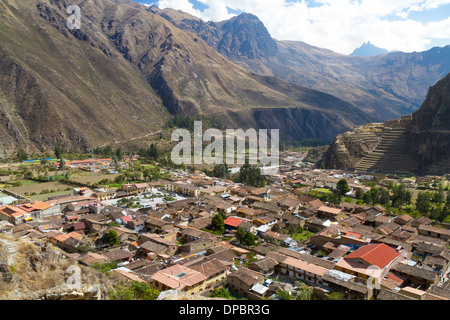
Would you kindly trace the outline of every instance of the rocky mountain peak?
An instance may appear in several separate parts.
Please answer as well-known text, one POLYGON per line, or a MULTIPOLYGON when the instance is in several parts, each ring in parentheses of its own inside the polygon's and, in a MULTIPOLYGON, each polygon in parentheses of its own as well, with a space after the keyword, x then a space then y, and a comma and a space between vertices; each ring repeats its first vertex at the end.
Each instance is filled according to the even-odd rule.
POLYGON ((268 30, 257 16, 247 13, 243 13, 227 21, 222 27, 223 32, 224 34, 221 41, 218 46, 218 51, 226 56, 245 57, 249 59, 254 59, 267 58, 275 56, 277 51, 277 47, 276 43, 272 38, 268 30))

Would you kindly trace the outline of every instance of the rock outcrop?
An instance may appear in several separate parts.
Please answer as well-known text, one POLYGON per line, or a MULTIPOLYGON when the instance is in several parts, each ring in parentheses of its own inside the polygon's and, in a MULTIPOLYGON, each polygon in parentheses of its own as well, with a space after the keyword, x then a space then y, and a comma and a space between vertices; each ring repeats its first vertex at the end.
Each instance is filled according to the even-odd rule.
POLYGON ((423 175, 428 174, 435 174, 442 175, 450 172, 450 74, 430 88, 426 99, 421 108, 410 116, 406 116, 399 119, 377 124, 371 124, 357 128, 336 137, 318 164, 326 168, 347 169, 354 169, 359 172, 406 172, 423 175))

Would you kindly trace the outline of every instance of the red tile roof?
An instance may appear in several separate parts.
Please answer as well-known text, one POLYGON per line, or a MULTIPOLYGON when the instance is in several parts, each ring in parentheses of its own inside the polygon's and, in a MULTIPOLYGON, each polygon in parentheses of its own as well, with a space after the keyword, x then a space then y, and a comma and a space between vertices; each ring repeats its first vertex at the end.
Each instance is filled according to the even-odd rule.
POLYGON ((129 216, 124 216, 120 219, 122 219, 122 221, 126 223, 132 221, 133 219, 129 216))
POLYGON ((382 243, 383 244, 369 244, 362 247, 351 253, 344 258, 346 260, 357 259, 361 259, 372 265, 382 268, 386 267, 390 263, 401 254, 387 245, 382 243))
POLYGON ((228 225, 234 227, 238 227, 244 220, 234 217, 229 217, 224 221, 225 225, 228 225))

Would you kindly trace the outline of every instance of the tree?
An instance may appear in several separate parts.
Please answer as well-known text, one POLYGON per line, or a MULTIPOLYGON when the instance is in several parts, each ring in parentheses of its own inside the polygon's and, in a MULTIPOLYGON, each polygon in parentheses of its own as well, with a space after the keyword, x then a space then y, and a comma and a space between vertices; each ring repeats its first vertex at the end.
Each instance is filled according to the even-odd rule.
POLYGON ((358 188, 355 192, 355 195, 356 199, 361 200, 363 199, 364 195, 364 191, 362 189, 358 188))
POLYGON ((291 300, 291 296, 289 292, 288 292, 280 289, 275 293, 275 297, 279 299, 280 300, 291 300))
POLYGON ((159 153, 157 147, 152 143, 150 146, 148 153, 148 157, 153 160, 157 160, 157 159, 159 155, 159 153))
POLYGON ((161 169, 158 167, 151 167, 143 170, 143 173, 144 179, 152 181, 154 181, 160 178, 160 173, 161 169))
POLYGON ((17 155, 18 158, 20 162, 22 162, 28 159, 28 155, 25 150, 21 148, 18 152, 17 155))
POLYGON ((421 213, 427 213, 429 212, 431 208, 430 194, 427 190, 426 192, 419 192, 418 195, 416 202, 416 209, 421 213))
POLYGON ((254 235, 249 231, 247 231, 241 227, 238 227, 235 234, 238 241, 242 244, 248 246, 254 245, 256 239, 254 235))
POLYGON ((211 291, 210 297, 217 298, 222 298, 229 299, 231 298, 231 294, 223 287, 219 288, 216 288, 211 291))
POLYGON ((388 190, 384 188, 381 188, 380 192, 380 196, 378 202, 379 203, 386 206, 390 204, 390 194, 388 190))
POLYGON ((344 195, 350 191, 348 183, 346 179, 342 179, 340 180, 339 180, 336 187, 337 189, 338 194, 343 195, 344 195))
POLYGON ((445 206, 449 208, 450 208, 450 191, 448 191, 447 194, 446 198, 446 202, 445 206))
POLYGON ((63 157, 61 157, 60 164, 60 170, 65 170, 65 161, 63 157))
POLYGON ((261 169, 256 165, 250 165, 247 161, 240 169, 239 173, 237 173, 236 178, 236 182, 255 187, 262 187, 263 185, 263 181, 265 181, 265 177, 261 174, 261 169))
POLYGON ((253 246, 256 240, 255 236, 249 231, 247 231, 245 235, 243 240, 243 244, 247 246, 253 246))
POLYGON ((120 147, 116 150, 115 154, 117 161, 122 161, 124 157, 124 155, 122 149, 120 147))
POLYGON ((143 282, 133 281, 131 285, 131 289, 133 290, 135 298, 137 298, 137 300, 156 300, 159 295, 160 292, 156 289, 151 287, 147 282, 143 282))
POLYGON ((55 146, 55 148, 54 152, 57 159, 61 159, 62 156, 64 151, 62 147, 58 146, 55 146))
POLYGON ((228 167, 226 163, 222 164, 218 164, 214 166, 212 174, 215 177, 225 179, 229 177, 229 171, 228 167))
POLYGON ((144 282, 132 281, 130 285, 115 285, 114 288, 108 291, 109 298, 112 300, 156 300, 160 293, 157 289, 151 287, 148 283, 144 282))
POLYGON ((432 202, 436 204, 440 204, 444 203, 445 199, 445 197, 444 193, 443 188, 436 192, 435 191, 432 198, 432 202))
POLYGON ((220 232, 220 233, 224 233, 225 229, 225 225, 223 216, 220 214, 216 214, 212 219, 212 224, 213 230, 220 232))
POLYGON ((364 203, 368 205, 371 205, 373 202, 371 195, 371 193, 370 192, 366 192, 365 194, 364 192, 363 199, 364 203))
POLYGON ((407 205, 411 203, 412 196, 411 192, 407 190, 404 184, 399 184, 401 185, 396 185, 393 187, 392 206, 398 208, 399 208, 404 205, 407 205))
POLYGON ((120 243, 120 241, 117 232, 113 230, 110 230, 105 236, 105 242, 112 246, 119 245, 120 243))
POLYGON ((312 300, 313 296, 313 289, 310 287, 302 287, 304 288, 300 288, 298 293, 297 294, 295 298, 297 300, 312 300))

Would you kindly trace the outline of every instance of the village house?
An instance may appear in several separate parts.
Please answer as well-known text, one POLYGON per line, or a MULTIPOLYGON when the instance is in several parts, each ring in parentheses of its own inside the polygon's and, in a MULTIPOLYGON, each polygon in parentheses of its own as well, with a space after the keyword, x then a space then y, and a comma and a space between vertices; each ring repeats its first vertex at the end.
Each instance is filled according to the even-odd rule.
POLYGON ((434 221, 424 216, 421 216, 420 218, 414 219, 410 221, 410 225, 415 228, 417 228, 422 224, 427 225, 431 225, 433 222, 434 221))
POLYGON ((385 244, 368 244, 352 252, 341 259, 336 264, 336 270, 352 275, 357 277, 358 280, 366 284, 369 278, 378 279, 378 284, 385 277, 391 268, 399 262, 403 258, 402 254, 385 244))
POLYGON ((176 290, 185 292, 190 295, 196 294, 206 289, 206 285, 207 277, 200 272, 196 270, 180 265, 173 265, 157 272, 151 277, 151 284, 156 288, 161 291, 170 290, 176 290))
POLYGON ((439 282, 439 272, 432 269, 426 266, 421 267, 416 264, 412 265, 405 262, 403 263, 399 263, 392 267, 392 271, 394 274, 400 277, 405 280, 405 285, 409 286, 413 285, 422 289, 426 290, 430 286, 439 282))
POLYGON ((263 239, 271 243, 275 243, 281 245, 288 245, 289 241, 289 240, 293 240, 287 234, 283 234, 269 230, 262 235, 263 239))
POLYGON ((140 232, 144 230, 145 228, 145 221, 140 219, 132 219, 126 222, 126 227, 136 232, 140 232))
POLYGON ((154 233, 162 233, 166 230, 172 228, 172 223, 163 220, 150 217, 142 217, 142 218, 145 222, 146 227, 149 232, 154 233))
POLYGON ((227 284, 230 289, 231 290, 243 296, 247 296, 250 289, 256 284, 264 284, 264 276, 262 273, 251 270, 245 267, 242 267, 237 270, 227 275, 227 284))
POLYGON ((336 189, 337 185, 340 179, 336 178, 328 177, 320 177, 315 180, 315 187, 320 188, 327 188, 332 190, 336 189))
MULTIPOLYGON (((73 169, 82 168, 103 168, 111 166, 112 162, 112 159, 88 159, 84 160, 80 160, 66 161, 65 164, 66 167, 75 168, 73 169)), ((53 165, 57 168, 61 167, 60 166, 60 162, 58 162, 53 165)))
POLYGON ((202 188, 198 190, 199 197, 200 196, 212 196, 224 194, 228 192, 229 192, 228 188, 224 186, 222 186, 216 185, 218 186, 214 186, 206 188, 202 188))
POLYGON ((413 220, 413 219, 414 218, 407 214, 405 214, 395 217, 395 220, 394 220, 397 224, 402 225, 402 226, 407 224, 413 220))
POLYGON ((120 263, 123 262, 128 262, 132 261, 133 255, 134 257, 133 253, 126 249, 112 249, 114 250, 102 252, 104 253, 101 254, 109 260, 107 261, 120 263))
POLYGON ((224 220, 225 228, 225 229, 230 230, 237 230, 240 224, 248 220, 237 217, 231 216, 229 217, 228 217, 224 220))
POLYGON ((278 201, 278 205, 285 211, 292 212, 294 212, 300 208, 301 202, 297 197, 293 197, 287 196, 289 197, 284 197, 284 198, 278 201))
POLYGON ((116 190, 108 190, 104 191, 98 191, 92 194, 92 197, 96 198, 99 201, 104 201, 114 199, 116 196, 116 190))
POLYGON ((336 226, 334 225, 316 233, 310 237, 310 244, 315 246, 321 250, 326 243, 331 242, 338 246, 342 244, 354 247, 355 249, 367 244, 366 239, 359 232, 359 236, 355 236, 355 232, 348 234, 349 230, 342 226, 336 226))
POLYGON ((313 264, 291 257, 286 257, 283 261, 279 263, 278 268, 279 272, 295 279, 298 279, 307 283, 314 286, 318 285, 319 286, 323 284, 322 278, 324 274, 328 271, 328 269, 317 265, 313 264))
POLYGON ((325 205, 321 200, 316 198, 302 195, 300 195, 299 198, 300 201, 302 206, 305 207, 311 207, 317 209, 320 207, 325 205))
POLYGON ((68 252, 78 252, 77 248, 78 246, 83 244, 81 241, 83 237, 84 236, 76 232, 69 232, 71 233, 64 234, 60 234, 49 239, 52 243, 64 250, 68 252))
POLYGON ((84 254, 78 259, 80 263, 85 264, 83 265, 89 266, 95 263, 98 263, 103 264, 107 262, 108 262, 108 258, 100 254, 92 252, 88 252, 84 254))
POLYGON ((429 225, 424 224, 420 224, 417 230, 419 234, 422 235, 431 237, 441 239, 448 241, 450 240, 450 230, 444 228, 440 228, 429 225))
POLYGON ((345 273, 338 270, 333 269, 328 271, 322 276, 323 286, 330 292, 334 291, 341 292, 345 294, 346 299, 351 300, 363 300, 369 298, 369 290, 367 285, 355 281, 356 276, 345 273))
POLYGON ((215 245, 215 246, 208 248, 206 253, 206 257, 209 259, 217 259, 223 263, 224 264, 231 267, 234 263, 234 262, 237 257, 237 255, 224 247, 219 245, 215 245), (217 249, 214 252, 214 248, 219 248, 217 249))
POLYGON ((113 270, 111 274, 114 277, 116 277, 122 281, 126 283, 135 282, 147 282, 127 268, 123 268, 118 268, 113 270))
POLYGON ((94 191, 87 187, 83 187, 79 188, 73 188, 73 195, 79 195, 87 197, 93 196, 92 195, 94 191))
POLYGON ((172 192, 180 194, 187 195, 193 197, 198 197, 200 194, 199 188, 197 186, 187 183, 182 183, 166 182, 164 185, 164 190, 169 191, 167 192, 172 192))
POLYGON ((237 208, 236 211, 241 217, 251 220, 257 219, 267 214, 267 212, 263 210, 258 210, 251 208, 247 206, 244 206, 237 208))
POLYGON ((205 288, 209 288, 217 284, 222 282, 226 279, 227 275, 227 271, 229 270, 229 266, 228 266, 221 261, 215 258, 211 259, 206 259, 193 264, 188 265, 188 267, 201 273, 206 277, 205 288))
POLYGON ((126 243, 124 242, 134 241, 138 239, 139 235, 138 233, 134 231, 127 228, 119 227, 109 227, 109 228, 105 230, 104 235, 105 235, 110 231, 115 231, 118 236, 120 243, 126 243))
POLYGON ((49 197, 46 203, 51 204, 55 211, 57 208, 59 213, 69 211, 79 210, 82 205, 88 205, 91 203, 96 203, 98 200, 92 197, 87 197, 76 195, 64 195, 60 196, 49 197), (70 207, 69 209, 69 205, 71 205, 70 207), (83 203, 81 204, 78 203, 83 203))
POLYGON ((8 206, 4 206, 0 207, 0 220, 4 220, 9 222, 15 225, 19 224, 32 220, 31 213, 28 212, 21 209, 17 207, 6 205, 8 206))
POLYGON ((181 253, 182 252, 190 254, 194 254, 206 251, 209 248, 213 246, 218 242, 215 238, 201 238, 203 239, 199 239, 191 241, 180 246, 181 253))
POLYGON ((342 209, 338 208, 334 208, 326 206, 322 206, 317 209, 317 218, 325 220, 329 220, 334 222, 338 222, 343 220, 347 217, 342 211, 342 209))
POLYGON ((262 210, 267 212, 270 214, 281 216, 284 214, 284 210, 279 206, 275 203, 271 202, 266 203, 266 202, 256 202, 252 204, 252 208, 253 208, 257 210, 262 210))
POLYGON ((170 241, 157 234, 142 234, 140 238, 141 241, 154 243, 163 247, 163 248, 161 253, 168 254, 166 255, 172 256, 176 254, 179 248, 178 244, 172 241, 170 241))
POLYGON ((267 257, 265 257, 265 258, 257 260, 248 264, 248 268, 255 271, 266 275, 270 274, 275 271, 275 267, 279 264, 278 263, 277 261, 271 258, 267 257))
POLYGON ((145 257, 147 259, 151 260, 155 260, 158 256, 162 258, 162 259, 166 259, 170 257, 168 247, 161 244, 150 241, 146 241, 139 245, 139 253, 145 257))
POLYGON ((32 219, 36 220, 37 219, 43 218, 57 214, 59 214, 59 208, 54 208, 57 210, 53 210, 52 205, 46 202, 40 201, 32 201, 34 202, 26 203, 16 206, 19 208, 29 213, 30 213, 32 219))

